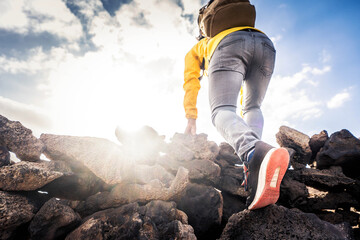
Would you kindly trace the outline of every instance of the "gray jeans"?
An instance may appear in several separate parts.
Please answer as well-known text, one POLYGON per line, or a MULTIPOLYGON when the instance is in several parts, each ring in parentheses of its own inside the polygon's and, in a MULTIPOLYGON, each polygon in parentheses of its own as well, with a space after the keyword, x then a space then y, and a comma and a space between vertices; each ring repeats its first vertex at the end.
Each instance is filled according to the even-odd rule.
POLYGON ((214 125, 227 142, 234 148, 240 158, 244 161, 246 153, 261 139, 264 121, 262 113, 260 108, 268 87, 274 67, 276 51, 272 42, 267 36, 259 32, 241 31, 237 31, 228 35, 220 42, 211 59, 208 71, 209 77, 209 100, 212 116, 212 121, 214 125), (244 85, 244 91, 242 111, 244 118, 242 118, 236 114, 239 92, 243 83, 244 85))

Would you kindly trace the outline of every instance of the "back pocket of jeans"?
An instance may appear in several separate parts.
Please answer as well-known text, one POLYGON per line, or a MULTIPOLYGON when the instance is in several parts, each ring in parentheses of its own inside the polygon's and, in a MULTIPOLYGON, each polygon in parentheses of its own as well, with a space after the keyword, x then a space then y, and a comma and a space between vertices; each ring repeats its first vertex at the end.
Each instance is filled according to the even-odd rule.
POLYGON ((265 76, 268 76, 272 74, 274 70, 275 60, 276 51, 273 46, 266 42, 264 42, 262 43, 263 47, 263 54, 262 61, 261 70, 265 76))

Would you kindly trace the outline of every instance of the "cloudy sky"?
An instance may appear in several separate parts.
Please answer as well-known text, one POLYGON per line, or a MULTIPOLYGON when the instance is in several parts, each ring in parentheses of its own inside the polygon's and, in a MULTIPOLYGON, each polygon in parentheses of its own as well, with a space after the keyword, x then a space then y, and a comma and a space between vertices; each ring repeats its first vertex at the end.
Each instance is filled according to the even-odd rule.
MULTIPOLYGON (((113 139, 116 125, 128 130, 147 124, 169 138, 176 132, 183 132, 186 125, 183 107, 183 74, 185 53, 195 44, 197 11, 207 1, 197 0, 0 0, 0 114, 12 120, 17 120, 33 130, 37 136, 44 132, 62 134, 95 136, 113 139)), ((264 140, 275 144, 275 134, 281 125, 291 126, 311 136, 325 129, 330 133, 346 128, 360 138, 360 99, 358 95, 360 88, 360 47, 359 43, 360 21, 359 13, 360 5, 358 1, 319 0, 315 1, 275 0, 253 0, 257 13, 256 27, 263 31, 274 41, 277 51, 277 60, 274 74, 262 108, 265 118, 264 140)), ((219 142, 223 141, 211 123, 207 95, 207 79, 202 79, 198 102, 199 115, 198 132, 206 132, 210 139, 219 142)))

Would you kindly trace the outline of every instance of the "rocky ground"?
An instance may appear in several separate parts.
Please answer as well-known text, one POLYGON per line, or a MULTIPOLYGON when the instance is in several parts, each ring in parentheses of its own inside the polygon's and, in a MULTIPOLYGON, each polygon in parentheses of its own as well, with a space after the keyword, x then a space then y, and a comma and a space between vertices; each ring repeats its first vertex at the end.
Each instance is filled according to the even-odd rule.
POLYGON ((253 211, 247 210, 245 205, 247 194, 241 186, 243 178, 242 167, 231 146, 225 143, 218 145, 208 140, 205 134, 190 136, 175 134, 169 144, 150 127, 145 127, 136 134, 129 135, 119 129, 115 130, 119 144, 101 138, 68 136, 44 134, 38 139, 22 124, 0 116, 0 239, 360 239, 359 222, 360 212, 360 140, 345 129, 329 135, 325 130, 311 137, 285 126, 281 127, 276 136, 279 145, 287 148, 291 156, 291 165, 285 176, 281 186, 281 195, 277 204, 253 211), (13 152, 20 161, 11 161, 9 152, 13 152))

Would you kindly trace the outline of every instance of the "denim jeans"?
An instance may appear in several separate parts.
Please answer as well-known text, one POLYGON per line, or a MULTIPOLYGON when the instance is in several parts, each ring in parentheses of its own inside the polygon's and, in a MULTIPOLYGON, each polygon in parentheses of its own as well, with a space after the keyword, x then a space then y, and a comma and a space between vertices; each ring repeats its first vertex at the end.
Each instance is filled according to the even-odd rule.
POLYGON ((209 76, 209 100, 212 116, 212 122, 216 128, 225 139, 235 150, 242 161, 244 161, 246 153, 255 146, 255 143, 261 139, 264 121, 261 109, 260 108, 264 98, 273 72, 276 52, 272 41, 265 35, 259 32, 249 31, 246 30, 234 32, 226 36, 218 45, 210 61, 208 72, 209 76), (243 103, 242 106, 243 118, 237 115, 236 111, 240 89, 243 83, 244 85, 243 103))

